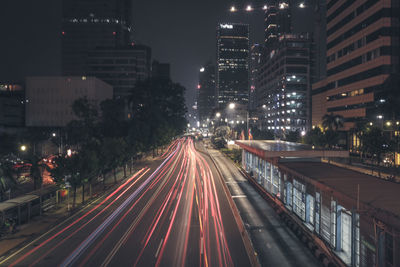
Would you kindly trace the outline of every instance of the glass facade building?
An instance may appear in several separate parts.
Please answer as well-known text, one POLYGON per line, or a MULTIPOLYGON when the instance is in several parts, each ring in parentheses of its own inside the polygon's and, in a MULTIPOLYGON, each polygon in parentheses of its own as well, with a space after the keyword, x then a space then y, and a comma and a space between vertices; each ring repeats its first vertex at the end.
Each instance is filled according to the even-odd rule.
POLYGON ((62 30, 60 34, 62 35, 62 69, 63 75, 83 75, 87 71, 86 67, 88 52, 97 47, 108 47, 127 46, 131 41, 131 5, 130 0, 63 0, 63 12, 62 30))
POLYGON ((236 23, 222 24, 217 25, 217 103, 219 108, 224 109, 230 103, 235 103, 247 106, 248 104, 249 92, 249 25, 236 23))

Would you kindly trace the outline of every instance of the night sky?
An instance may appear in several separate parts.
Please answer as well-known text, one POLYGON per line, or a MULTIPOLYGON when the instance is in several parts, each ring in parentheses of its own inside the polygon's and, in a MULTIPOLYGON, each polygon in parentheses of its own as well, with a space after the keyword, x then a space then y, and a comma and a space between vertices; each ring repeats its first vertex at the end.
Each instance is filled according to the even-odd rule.
MULTIPOLYGON (((198 81, 198 69, 209 60, 215 60, 215 46, 216 26, 218 22, 244 22, 250 24, 251 40, 257 42, 263 42, 263 15, 261 11, 250 15, 243 12, 239 14, 231 14, 227 11, 233 2, 226 0, 208 0, 198 1, 172 0, 168 1, 162 0, 133 0, 133 20, 134 38, 136 42, 148 45, 152 48, 153 58, 163 62, 171 62, 172 74, 172 79, 184 85, 188 91, 188 105, 191 101, 198 81)), ((60 46, 59 35, 61 27, 61 0, 0 0, 0 31, 2 38, 0 45, 0 81, 23 81, 24 76, 33 75, 56 75, 60 73, 60 46)), ((235 1, 238 7, 244 7, 246 2, 235 1)), ((262 2, 258 2, 258 6, 262 6, 262 2)))

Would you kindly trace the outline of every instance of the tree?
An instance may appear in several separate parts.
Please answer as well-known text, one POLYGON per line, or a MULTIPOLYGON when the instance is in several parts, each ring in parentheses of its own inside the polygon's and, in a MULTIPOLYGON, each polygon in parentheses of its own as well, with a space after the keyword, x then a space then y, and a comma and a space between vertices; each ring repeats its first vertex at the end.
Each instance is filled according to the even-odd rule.
POLYGON ((160 145, 160 139, 164 144, 166 140, 171 140, 173 136, 183 133, 186 127, 187 122, 184 116, 186 112, 184 97, 185 88, 179 84, 173 83, 168 79, 155 78, 151 78, 141 82, 138 82, 132 92, 132 96, 129 101, 132 118, 130 122, 131 133, 129 138, 135 138, 136 141, 141 143, 142 147, 146 150, 153 150, 160 145))
POLYGON ((275 139, 274 132, 270 130, 259 130, 258 128, 254 128, 253 130, 252 128, 252 133, 254 140, 273 140, 275 139))
POLYGON ((2 201, 5 199, 5 195, 7 191, 16 186, 17 183, 15 179, 15 172, 12 167, 12 163, 3 159, 2 159, 0 163, 0 201, 2 201))
POLYGON ((334 148, 338 143, 339 141, 339 134, 338 132, 331 129, 327 129, 323 134, 322 140, 325 147, 329 148, 330 149, 334 148))
MULTIPOLYGON (((104 175, 107 170, 113 170, 114 182, 117 183, 116 171, 117 167, 121 166, 124 162, 126 150, 126 145, 125 141, 121 138, 104 138, 104 139, 101 145, 101 162, 104 167, 103 172, 104 175)), ((103 179, 105 178, 103 175, 103 179)))
MULTIPOLYGON (((391 149, 391 143, 388 137, 386 137, 381 129, 377 127, 373 127, 366 130, 361 136, 361 145, 362 151, 369 154, 376 159, 377 166, 379 166, 382 161, 382 155, 390 151, 391 149)), ((379 175, 380 177, 380 171, 379 167, 378 167, 379 175)))
POLYGON ((80 146, 85 145, 91 142, 95 142, 99 139, 101 134, 98 128, 99 119, 98 114, 97 107, 93 104, 85 97, 75 101, 72 105, 72 109, 78 120, 74 120, 69 123, 66 128, 68 137, 68 142, 73 145, 78 145, 80 146))
POLYGON ((47 166, 42 160, 41 158, 34 154, 30 154, 27 159, 27 161, 31 164, 30 171, 30 176, 34 183, 34 190, 36 190, 42 186, 43 180, 43 173, 47 166))
POLYGON ((319 127, 315 127, 315 128, 311 130, 306 134, 305 139, 305 143, 309 144, 314 146, 321 147, 325 146, 325 142, 324 135, 319 127))
POLYGON ((322 125, 325 130, 334 130, 336 131, 344 125, 343 122, 344 119, 343 116, 331 113, 329 114, 325 114, 322 119, 323 120, 322 125))
POLYGON ((396 73, 396 74, 392 73, 385 81, 383 87, 382 102, 379 103, 379 109, 386 115, 384 116, 393 120, 399 119, 400 109, 400 74, 396 73))
POLYGON ((77 166, 74 166, 77 168, 79 181, 82 186, 82 203, 86 202, 85 201, 85 184, 89 183, 90 185, 90 193, 91 191, 91 182, 93 178, 97 175, 99 167, 100 161, 99 163, 99 159, 97 156, 97 152, 91 149, 86 149, 81 151, 77 154, 78 162, 77 166))
POLYGON ((289 142, 298 142, 300 139, 300 134, 299 130, 294 130, 296 131, 289 131, 285 136, 285 140, 289 142))

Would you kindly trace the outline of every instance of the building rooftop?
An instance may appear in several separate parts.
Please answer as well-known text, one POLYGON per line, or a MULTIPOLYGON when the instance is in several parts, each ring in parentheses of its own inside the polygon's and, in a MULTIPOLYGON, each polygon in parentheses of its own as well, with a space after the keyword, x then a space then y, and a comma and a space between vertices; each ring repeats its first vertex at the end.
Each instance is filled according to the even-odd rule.
POLYGON ((321 150, 313 149, 312 146, 303 144, 283 141, 277 140, 239 140, 234 142, 245 150, 252 152, 264 158, 283 157, 300 157, 304 158, 317 157, 348 157, 349 155, 348 151, 338 150, 321 150))
POLYGON ((320 162, 300 161, 295 162, 285 162, 279 163, 279 165, 311 179, 336 191, 339 192, 352 200, 354 208, 356 208, 358 189, 359 185, 359 199, 361 212, 367 212, 372 207, 379 210, 383 210, 395 215, 399 224, 400 220, 400 184, 391 182, 368 175, 329 164, 320 162))

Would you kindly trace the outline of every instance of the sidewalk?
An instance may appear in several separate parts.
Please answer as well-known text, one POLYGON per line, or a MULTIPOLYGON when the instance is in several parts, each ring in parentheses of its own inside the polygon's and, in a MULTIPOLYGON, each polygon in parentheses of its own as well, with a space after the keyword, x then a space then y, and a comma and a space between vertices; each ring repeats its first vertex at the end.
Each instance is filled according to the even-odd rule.
MULTIPOLYGON (((17 232, 14 234, 9 234, 1 238, 0 239, 0 260, 7 255, 24 244, 28 243, 77 212, 82 208, 88 205, 106 193, 110 188, 115 187, 113 174, 112 172, 106 175, 105 187, 103 189, 103 183, 101 182, 92 187, 92 199, 89 195, 89 186, 85 186, 85 203, 82 205, 82 188, 77 188, 76 199, 76 208, 72 211, 67 211, 67 201, 63 201, 53 208, 39 216, 31 218, 29 223, 17 226, 17 232)), ((132 169, 132 173, 144 166, 147 161, 154 160, 147 157, 135 163, 132 169)), ((124 173, 121 167, 117 172, 117 185, 126 178, 123 177, 124 173)), ((69 203, 71 209, 73 198, 73 193, 71 192, 69 203)), ((127 176, 130 175, 128 167, 127 169, 127 176)))

